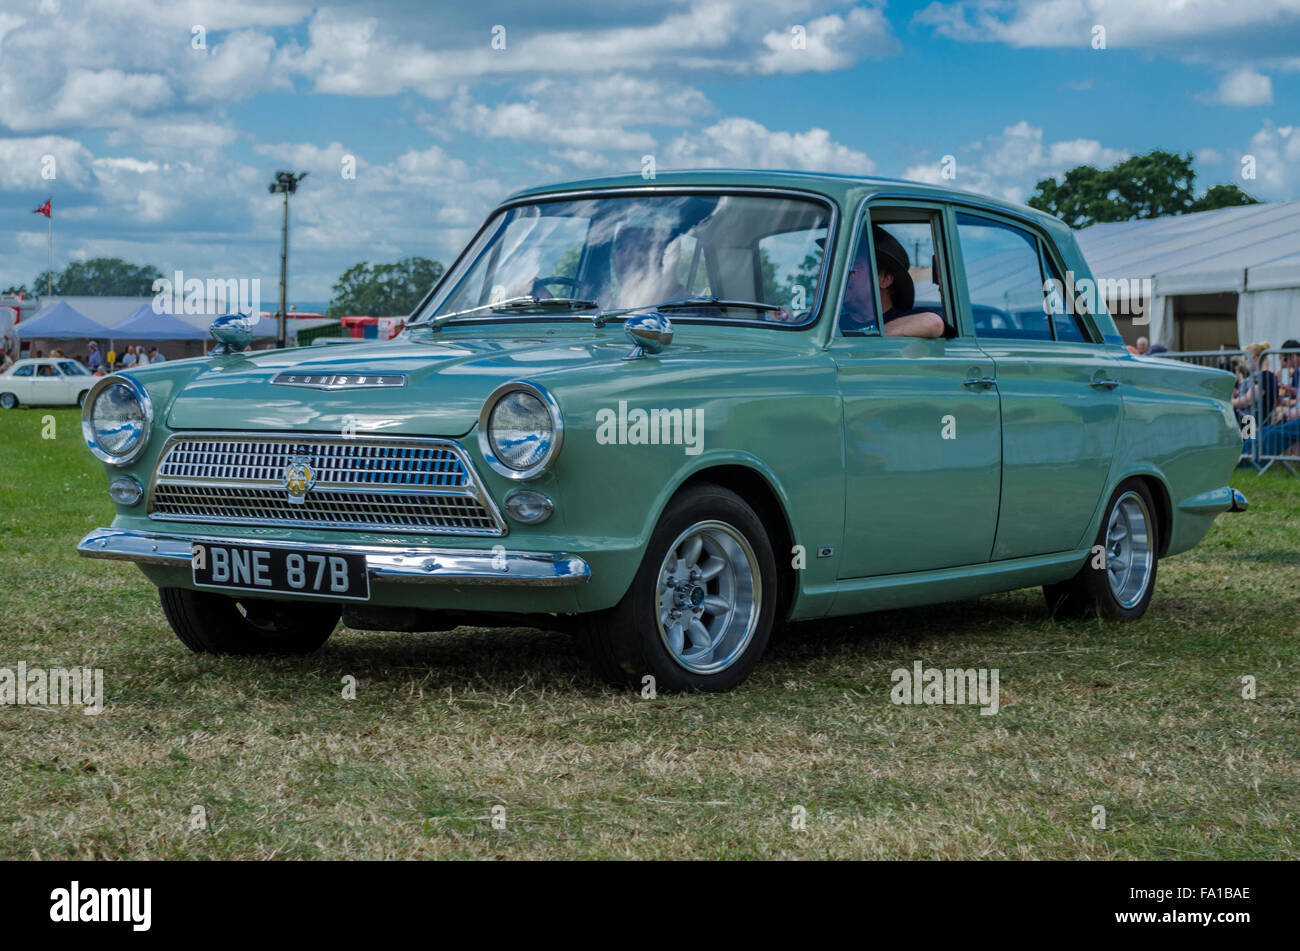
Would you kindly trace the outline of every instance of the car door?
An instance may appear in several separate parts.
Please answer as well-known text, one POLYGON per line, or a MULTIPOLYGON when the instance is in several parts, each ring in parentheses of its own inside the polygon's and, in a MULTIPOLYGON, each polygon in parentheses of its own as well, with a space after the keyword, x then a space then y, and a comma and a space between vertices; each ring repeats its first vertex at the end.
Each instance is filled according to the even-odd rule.
POLYGON ((961 326, 953 324, 942 287, 949 287, 943 207, 930 203, 888 204, 864 208, 854 229, 853 267, 847 277, 830 352, 837 367, 844 419, 845 531, 838 576, 845 579, 935 569, 988 562, 995 537, 1000 484, 1001 424, 993 362, 961 326), (877 274, 872 225, 879 226, 908 250, 909 259, 932 265, 928 280, 914 267, 915 305, 935 309, 949 322, 949 337, 932 339, 885 336, 873 315, 885 313, 877 274))
POLYGON ((1003 472, 997 533, 992 558, 998 560, 1073 550, 1086 543, 1084 536, 1107 483, 1123 406, 1116 375, 1089 320, 1066 310, 1060 266, 1049 238, 1029 223, 975 210, 955 212, 956 258, 960 263, 965 299, 979 345, 994 361, 1002 416, 1003 472))
POLYGON ((5 381, 4 388, 13 393, 21 403, 31 403, 32 384, 35 368, 32 363, 16 367, 14 371, 5 381))
POLYGON ((31 395, 30 402, 34 405, 46 406, 61 403, 64 383, 54 363, 42 363, 36 365, 35 372, 31 386, 31 395))

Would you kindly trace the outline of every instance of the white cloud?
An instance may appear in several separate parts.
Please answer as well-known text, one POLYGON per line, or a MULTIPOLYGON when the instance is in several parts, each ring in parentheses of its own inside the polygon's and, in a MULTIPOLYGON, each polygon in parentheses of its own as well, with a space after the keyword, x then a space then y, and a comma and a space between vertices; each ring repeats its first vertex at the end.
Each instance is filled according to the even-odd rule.
POLYGON ((867 154, 833 141, 827 130, 816 128, 797 133, 771 130, 748 118, 733 117, 724 119, 706 128, 677 137, 668 146, 661 167, 740 167, 771 169, 809 170, 866 175, 875 171, 875 164, 867 154))
POLYGON ((40 136, 24 138, 0 138, 0 189, 46 191, 59 184, 75 188, 89 186, 92 155, 79 141, 60 136, 40 136), (53 157, 53 180, 45 178, 45 170, 50 167, 45 156, 53 157))
POLYGON ((905 178, 991 195, 1015 202, 1024 202, 1040 179, 1059 175, 1076 165, 1087 164, 1099 167, 1108 167, 1128 157, 1128 151, 1106 147, 1092 138, 1045 142, 1043 130, 1025 121, 1004 128, 1001 133, 969 144, 954 151, 956 178, 945 178, 941 159, 913 164, 904 173, 905 178))
POLYGON ((814 19, 803 26, 803 34, 797 34, 794 28, 771 31, 764 36, 762 41, 767 50, 758 58, 758 71, 764 73, 828 72, 848 67, 864 54, 887 55, 895 52, 898 46, 882 10, 869 7, 855 7, 845 16, 832 14, 814 19))
MULTIPOLYGON (((1252 180, 1237 180, 1238 185, 1256 197, 1281 198, 1293 197, 1300 186, 1300 125, 1277 126, 1271 121, 1266 121, 1258 132, 1252 136, 1243 154, 1253 156, 1257 178, 1252 180)), ((1238 177, 1242 167, 1238 164, 1238 177)))
POLYGON ((956 40, 1000 42, 1019 47, 1091 46, 1093 26, 1105 27, 1107 48, 1168 44, 1191 40, 1221 40, 1225 33, 1241 30, 1259 30, 1300 23, 1300 0, 1120 0, 1007 0, 998 3, 987 0, 959 0, 955 3, 932 3, 916 15, 916 22, 934 27, 942 34, 956 40))
POLYGON ((1273 101, 1273 90, 1270 78, 1248 67, 1243 67, 1226 74, 1223 78, 1214 97, 1214 101, 1224 105, 1240 107, 1247 107, 1271 105, 1273 101))

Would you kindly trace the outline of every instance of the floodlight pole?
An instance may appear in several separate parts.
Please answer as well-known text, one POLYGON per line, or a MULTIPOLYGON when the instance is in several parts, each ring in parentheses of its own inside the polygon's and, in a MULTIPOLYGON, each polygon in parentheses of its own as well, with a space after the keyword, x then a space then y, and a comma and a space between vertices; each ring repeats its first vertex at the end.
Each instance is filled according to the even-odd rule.
POLYGON ((289 212, 289 196, 295 192, 299 182, 308 175, 307 171, 296 175, 290 171, 277 171, 275 181, 269 185, 269 193, 282 193, 284 197, 282 235, 280 294, 277 335, 277 346, 284 349, 287 345, 287 259, 289 212))

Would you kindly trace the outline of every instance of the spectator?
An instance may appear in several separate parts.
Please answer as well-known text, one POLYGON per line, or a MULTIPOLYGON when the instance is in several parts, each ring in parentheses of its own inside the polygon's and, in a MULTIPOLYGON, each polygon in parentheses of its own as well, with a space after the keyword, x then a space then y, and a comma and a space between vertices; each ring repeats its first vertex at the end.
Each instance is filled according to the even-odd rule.
POLYGON ((1285 353, 1281 355, 1282 378, 1279 382, 1279 392, 1284 398, 1284 404, 1292 408, 1297 402, 1297 396, 1300 391, 1300 343, 1294 339, 1288 339, 1283 344, 1281 349, 1296 351, 1292 353, 1285 353))
POLYGON ((37 349, 34 354, 34 359, 40 359, 44 357, 44 353, 41 349, 37 349))
POLYGON ((1245 415, 1253 416, 1257 426, 1262 426, 1269 417, 1277 403, 1278 389, 1276 376, 1263 365, 1262 354, 1272 348, 1268 342, 1255 342, 1244 347, 1249 359, 1248 374, 1237 386, 1232 402, 1239 424, 1243 424, 1245 415))
POLYGON ((1143 336, 1138 338, 1134 345, 1127 348, 1129 352, 1135 355, 1146 355, 1149 350, 1149 341, 1147 337, 1143 336))
POLYGON ((1168 352, 1168 347, 1161 343, 1151 344, 1148 355, 1156 355, 1168 352))
POLYGON ((98 348, 97 342, 90 340, 89 347, 89 353, 86 359, 86 365, 92 372, 99 368, 103 365, 103 359, 98 348))
POLYGON ((166 361, 165 356, 161 354, 157 347, 153 347, 149 353, 149 363, 154 364, 164 362, 166 361))
POLYGON ((4 349, 0 349, 0 372, 4 372, 13 362, 4 349))
POLYGON ((137 358, 133 348, 127 345, 124 355, 122 359, 121 364, 124 369, 130 369, 136 366, 137 358))

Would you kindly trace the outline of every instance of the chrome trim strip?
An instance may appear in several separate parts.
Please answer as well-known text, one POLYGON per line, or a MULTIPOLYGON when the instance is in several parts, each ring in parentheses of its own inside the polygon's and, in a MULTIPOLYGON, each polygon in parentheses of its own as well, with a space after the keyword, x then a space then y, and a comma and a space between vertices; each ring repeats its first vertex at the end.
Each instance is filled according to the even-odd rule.
POLYGON ((189 567, 193 543, 224 544, 289 549, 308 552, 365 554, 369 576, 377 581, 421 584, 562 587, 586 583, 592 574, 586 561, 575 555, 557 552, 504 551, 382 546, 297 544, 281 541, 267 542, 259 539, 159 533, 102 528, 90 532, 78 545, 78 553, 84 557, 123 561, 174 568, 189 567))
MULTIPOLYGON (((838 202, 827 195, 816 190, 773 186, 675 185, 666 182, 661 184, 615 186, 540 193, 509 198, 494 208, 426 296, 416 305, 407 321, 403 333, 429 324, 427 319, 415 322, 411 318, 420 315, 437 294, 440 288, 456 271, 462 260, 498 214, 513 207, 577 198, 615 195, 674 194, 758 194, 777 195, 821 202, 829 211, 828 234, 818 284, 818 293, 808 319, 798 324, 750 319, 744 320, 695 319, 683 317, 680 322, 725 325, 757 326, 789 331, 809 330, 820 322, 838 242, 841 209, 838 202)), ((548 315, 542 320, 553 320, 554 316, 548 315)))
POLYGON ((458 535, 476 537, 498 537, 508 535, 508 525, 463 446, 455 439, 380 435, 347 436, 329 433, 205 430, 189 430, 172 433, 159 452, 149 481, 146 509, 149 518, 161 521, 264 526, 352 531, 369 530, 431 535, 458 535), (159 477, 162 467, 176 443, 222 441, 330 443, 345 445, 439 449, 452 452, 465 472, 468 482, 466 487, 411 486, 320 481, 313 488, 358 494, 390 493, 394 495, 435 495, 463 498, 481 505, 495 525, 494 529, 449 527, 438 529, 421 526, 409 527, 359 522, 318 522, 307 520, 178 515, 155 512, 156 490, 160 483, 170 486, 233 489, 281 489, 280 480, 256 481, 199 477, 159 477))

